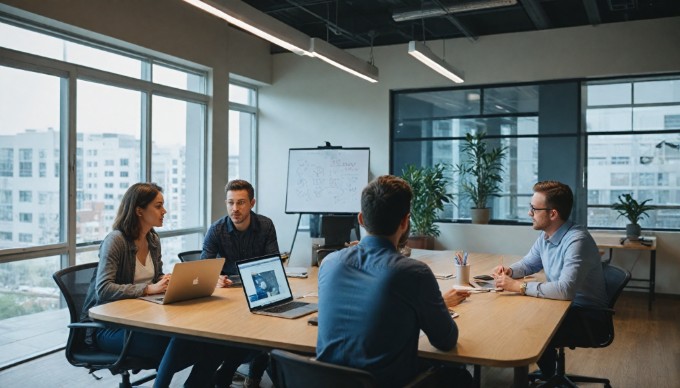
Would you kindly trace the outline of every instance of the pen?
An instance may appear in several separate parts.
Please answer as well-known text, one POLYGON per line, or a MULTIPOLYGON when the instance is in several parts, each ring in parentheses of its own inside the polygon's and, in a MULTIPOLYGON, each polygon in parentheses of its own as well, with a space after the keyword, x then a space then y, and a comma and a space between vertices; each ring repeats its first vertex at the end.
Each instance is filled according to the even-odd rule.
POLYGON ((468 253, 466 252, 464 252, 463 263, 463 265, 467 265, 468 253))
POLYGON ((454 258, 458 266, 459 265, 463 265, 463 260, 460 252, 456 252, 455 256, 454 258))

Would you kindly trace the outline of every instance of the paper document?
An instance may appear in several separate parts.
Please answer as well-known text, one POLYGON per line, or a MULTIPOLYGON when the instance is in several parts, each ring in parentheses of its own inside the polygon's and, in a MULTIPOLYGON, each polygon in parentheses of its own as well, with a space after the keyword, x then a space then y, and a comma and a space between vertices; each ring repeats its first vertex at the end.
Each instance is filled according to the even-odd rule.
POLYGON ((307 278, 308 276, 308 269, 304 267, 285 267, 285 271, 287 276, 289 277, 300 278, 307 278))
POLYGON ((496 291, 495 289, 483 288, 479 287, 467 286, 453 285, 452 289, 453 288, 457 290, 462 290, 467 291, 471 293, 480 293, 487 292, 496 291))
POLYGON ((436 279, 443 279, 443 280, 447 279, 451 279, 455 278, 455 275, 451 273, 448 274, 444 273, 436 273, 434 274, 436 279))

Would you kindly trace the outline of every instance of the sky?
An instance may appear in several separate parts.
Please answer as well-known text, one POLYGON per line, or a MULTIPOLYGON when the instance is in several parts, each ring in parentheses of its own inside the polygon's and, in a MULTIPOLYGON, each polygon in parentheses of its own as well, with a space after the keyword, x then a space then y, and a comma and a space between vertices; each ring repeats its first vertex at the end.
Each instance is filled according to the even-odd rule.
MULTIPOLYGON (((50 127, 57 129, 59 125, 60 99, 60 77, 0 66, 0 135, 12 135, 28 129, 45 130, 50 127)), ((97 133, 108 132, 130 134, 140 138, 142 92, 135 91, 79 80, 77 102, 77 131, 87 133, 97 133)), ((0 46, 61 60, 66 57, 73 62, 138 78, 141 71, 141 61, 78 44, 68 43, 62 40, 0 23, 0 46)), ((173 146, 185 143, 186 113, 186 102, 161 97, 154 97, 153 127, 155 132, 162 132, 162 136, 154 135, 154 142, 161 146, 173 146)), ((186 75, 178 71, 154 65, 156 78, 171 86, 186 85, 186 75)))

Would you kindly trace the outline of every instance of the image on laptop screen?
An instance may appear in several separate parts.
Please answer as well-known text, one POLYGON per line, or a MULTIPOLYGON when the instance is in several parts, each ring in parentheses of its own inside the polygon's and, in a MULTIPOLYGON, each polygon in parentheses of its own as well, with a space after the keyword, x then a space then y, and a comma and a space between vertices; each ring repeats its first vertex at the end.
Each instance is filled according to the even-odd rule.
POLYGON ((257 260, 238 264, 245 293, 251 308, 255 308, 291 298, 292 296, 281 261, 278 255, 274 255, 257 260))

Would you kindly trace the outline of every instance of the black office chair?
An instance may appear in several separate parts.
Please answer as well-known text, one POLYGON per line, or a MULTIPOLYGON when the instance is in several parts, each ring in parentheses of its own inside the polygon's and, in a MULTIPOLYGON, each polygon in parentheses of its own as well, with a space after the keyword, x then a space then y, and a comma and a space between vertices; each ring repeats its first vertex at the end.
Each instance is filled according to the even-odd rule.
POLYGON ((200 250, 190 250, 192 251, 187 251, 178 253, 178 256, 181 262, 192 261, 200 260, 200 258, 202 251, 200 250))
MULTIPOLYGON (((374 376, 368 372, 358 369, 318 361, 312 358, 277 349, 271 351, 271 360, 275 386, 281 388, 295 388, 299 387, 314 388, 343 388, 347 387, 364 388, 373 388, 378 386, 374 376)), ((420 375, 405 387, 411 388, 432 386, 434 382, 435 370, 430 370, 420 375)))
POLYGON ((103 324, 95 322, 79 322, 88 288, 97 268, 97 262, 68 267, 54 273, 53 278, 61 291, 68 307, 70 316, 69 334, 65 350, 65 355, 69 363, 75 366, 87 368, 96 380, 102 379, 93 373, 98 370, 107 369, 113 374, 120 374, 122 379, 119 388, 128 388, 152 380, 156 377, 155 373, 144 377, 132 383, 130 381, 130 371, 136 372, 143 369, 156 369, 158 363, 149 359, 127 356, 127 348, 133 333, 128 332, 127 340, 120 354, 109 353, 98 349, 94 346, 86 344, 85 337, 87 329, 105 328, 103 324))
MULTIPOLYGON (((589 343, 585 345, 581 343, 567 346, 571 349, 578 347, 586 348, 600 348, 608 346, 613 342, 614 336, 614 331, 613 318, 614 312, 613 308, 619 296, 631 277, 630 272, 616 266, 603 264, 603 269, 608 300, 608 309, 596 309, 579 307, 577 311, 589 312, 596 311, 604 311, 607 315, 607 332, 605 338, 598 336, 591 332, 589 333, 589 343)), ((556 374, 540 387, 560 387, 564 386, 577 387, 576 382, 587 383, 597 383, 604 384, 605 387, 611 388, 610 379, 566 374, 565 369, 566 362, 565 357, 564 347, 558 348, 558 354, 556 374)), ((540 372, 533 372, 529 377, 532 381, 541 377, 540 372)))

